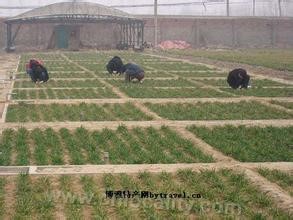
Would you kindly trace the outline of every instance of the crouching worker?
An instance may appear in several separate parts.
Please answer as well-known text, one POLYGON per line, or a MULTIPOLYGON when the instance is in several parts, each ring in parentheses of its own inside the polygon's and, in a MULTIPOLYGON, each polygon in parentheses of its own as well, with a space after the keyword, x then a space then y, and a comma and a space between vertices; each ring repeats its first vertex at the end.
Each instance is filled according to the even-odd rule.
POLYGON ((109 74, 113 74, 115 72, 120 75, 122 72, 123 63, 120 57, 116 56, 114 56, 108 63, 106 67, 106 68, 109 73, 109 74))
POLYGON ((123 66, 123 71, 121 72, 125 73, 125 80, 126 82, 130 82, 134 79, 136 79, 141 83, 143 82, 144 74, 144 70, 136 64, 129 63, 123 66))
POLYGON ((49 78, 47 70, 40 61, 34 60, 36 59, 31 59, 27 65, 26 63, 26 73, 30 75, 31 79, 34 83, 41 82, 39 83, 47 82, 49 78))
POLYGON ((229 74, 227 78, 227 81, 230 87, 234 89, 241 88, 239 89, 243 88, 247 89, 249 87, 249 83, 250 77, 247 73, 245 69, 244 69, 238 68, 240 69, 235 69, 229 72, 229 74))

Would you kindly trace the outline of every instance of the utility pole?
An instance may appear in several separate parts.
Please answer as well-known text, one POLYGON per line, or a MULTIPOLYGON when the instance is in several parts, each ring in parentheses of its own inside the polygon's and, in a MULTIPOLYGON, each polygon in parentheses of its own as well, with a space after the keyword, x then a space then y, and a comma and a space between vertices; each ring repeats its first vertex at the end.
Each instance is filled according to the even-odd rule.
POLYGON ((229 7, 229 0, 226 0, 226 10, 227 16, 230 16, 229 7))
POLYGON ((154 29, 155 27, 154 33, 155 37, 154 35, 154 46, 156 49, 158 42, 158 29, 157 14, 157 0, 154 0, 154 29))
POLYGON ((279 14, 280 18, 282 15, 281 2, 281 0, 278 0, 278 4, 279 14))
POLYGON ((253 16, 255 16, 255 0, 253 0, 253 16))

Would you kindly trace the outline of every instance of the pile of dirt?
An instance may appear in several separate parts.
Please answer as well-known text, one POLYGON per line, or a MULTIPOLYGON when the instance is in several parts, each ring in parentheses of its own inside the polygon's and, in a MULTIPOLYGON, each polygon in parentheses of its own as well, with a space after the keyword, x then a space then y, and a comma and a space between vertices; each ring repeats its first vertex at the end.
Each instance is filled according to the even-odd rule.
POLYGON ((178 40, 168 40, 166 41, 162 41, 158 46, 159 48, 164 49, 186 49, 191 47, 192 46, 188 43, 184 41, 178 40))

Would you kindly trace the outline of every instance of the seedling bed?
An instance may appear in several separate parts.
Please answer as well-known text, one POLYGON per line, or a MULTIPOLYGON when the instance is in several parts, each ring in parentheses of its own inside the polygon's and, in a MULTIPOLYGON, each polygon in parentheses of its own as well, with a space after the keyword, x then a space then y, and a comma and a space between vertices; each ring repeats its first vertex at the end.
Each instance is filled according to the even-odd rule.
POLYGON ((224 91, 235 94, 236 95, 243 96, 247 96, 266 97, 293 97, 293 88, 257 88, 251 87, 253 88, 245 89, 239 89, 235 90, 230 88, 221 88, 222 91, 224 91))
POLYGON ((18 100, 37 99, 80 99, 85 98, 89 99, 108 98, 118 98, 118 97, 110 88, 106 88, 99 87, 95 88, 73 89, 42 89, 38 90, 34 89, 25 89, 27 90, 14 89, 13 92, 12 99, 18 100))
POLYGON ((30 81, 16 81, 14 84, 14 88, 49 88, 66 87, 71 88, 78 87, 104 87, 104 83, 103 85, 98 79, 74 80, 56 80, 52 79, 46 83, 38 84, 33 83, 30 81))
POLYGON ((178 61, 179 62, 169 63, 164 63, 166 62, 151 64, 149 64, 147 65, 156 69, 163 70, 188 70, 192 71, 201 70, 214 70, 206 66, 202 65, 191 64, 185 63, 178 61))
POLYGON ((204 88, 177 88, 171 89, 173 88, 156 88, 146 87, 144 87, 143 83, 142 85, 132 86, 122 87, 118 88, 129 96, 135 98, 187 98, 208 97, 230 97, 233 96, 226 93, 224 93, 218 92, 212 89, 204 88))
POLYGON ((162 127, 161 129, 147 128, 138 128, 128 129, 125 127, 121 126, 116 130, 104 129, 100 131, 89 131, 83 128, 79 128, 73 131, 63 128, 58 131, 53 131, 50 127, 44 130, 36 129, 29 131, 23 128, 16 130, 4 130, 0 139, 0 146, 1 150, 0 161, 0 165, 26 165, 30 164, 45 165, 70 164, 74 165, 81 164, 102 164, 106 163, 117 164, 137 164, 176 163, 213 162, 212 157, 204 154, 199 148, 188 140, 184 139, 174 131, 167 127, 162 127), (110 157, 105 159, 105 151, 110 157))
POLYGON ((226 154, 238 160, 245 162, 263 162, 288 161, 293 162, 293 153, 292 149, 293 137, 292 135, 293 131, 293 126, 283 128, 271 127, 259 128, 261 127, 249 127, 241 126, 237 127, 233 126, 218 127, 210 128, 193 126, 188 129, 209 144, 226 154))
MULTIPOLYGON (((59 78, 92 78, 93 76, 93 74, 88 72, 82 71, 50 71, 49 74, 50 79, 59 78)), ((21 73, 16 74, 16 79, 26 79, 30 80, 30 76, 28 75, 24 72, 19 72, 21 73)))
MULTIPOLYGON (((250 81, 251 86, 254 87, 261 87, 278 86, 289 87, 293 87, 292 85, 285 84, 281 83, 266 79, 260 80, 262 79, 253 79, 253 77, 250 81)), ((208 79, 204 80, 197 80, 195 81, 201 82, 205 84, 210 85, 221 87, 225 87, 229 86, 226 79, 219 80, 211 79, 208 79)))
POLYGON ((283 102, 275 101, 271 101, 272 105, 273 104, 279 105, 292 110, 293 108, 293 102, 283 102))
POLYGON ((259 173, 270 181, 275 183, 279 185, 280 186, 292 196, 293 196, 293 175, 292 173, 293 172, 289 173, 282 172, 278 170, 260 169, 258 171, 259 173))
POLYGON ((171 72, 174 76, 174 74, 180 77, 221 77, 225 78, 227 77, 227 73, 223 72, 207 71, 198 71, 189 70, 185 71, 169 71, 170 74, 171 72))
POLYGON ((173 120, 237 120, 250 119, 254 120, 261 119, 293 119, 293 113, 288 113, 284 111, 269 107, 255 101, 248 102, 242 101, 238 103, 202 103, 192 104, 184 103, 176 104, 172 103, 162 104, 153 104, 149 103, 145 104, 153 111, 156 112, 159 116, 173 120))
POLYGON ((6 118, 6 122, 27 122, 31 121, 33 122, 44 121, 48 122, 55 121, 115 121, 119 120, 124 121, 133 121, 150 120, 153 119, 149 116, 147 116, 133 105, 129 103, 123 104, 106 104, 102 105, 94 104, 87 104, 83 103, 79 104, 59 104, 37 105, 21 103, 19 104, 9 105, 7 114, 6 118))
POLYGON ((71 219, 172 219, 191 219, 195 218, 208 219, 270 219, 290 219, 289 214, 277 209, 270 198, 250 184, 243 174, 228 170, 195 172, 188 170, 182 170, 174 174, 164 173, 153 174, 146 172, 131 175, 123 174, 115 174, 72 176, 31 176, 23 174, 16 177, 7 178, 4 177, 0 179, 1 198, 7 197, 9 186, 14 185, 16 189, 11 195, 15 198, 9 202, 11 209, 4 208, 7 204, 3 202, 1 206, 2 210, 1 217, 10 216, 14 219, 58 219, 62 218, 71 219), (129 199, 125 198, 106 198, 106 191, 117 191, 117 190, 134 192, 138 191, 139 195, 129 199), (140 198, 141 191, 167 194, 166 199, 140 198), (183 194, 183 190, 187 196, 200 194, 201 198, 174 198, 169 194, 183 194))
POLYGON ((106 81, 113 85, 119 87, 131 88, 154 87, 185 87, 183 86, 190 87, 195 87, 195 84, 184 79, 169 79, 163 80, 149 79, 145 79, 143 82, 143 84, 132 82, 134 83, 125 83, 125 81, 123 80, 110 80, 106 81))

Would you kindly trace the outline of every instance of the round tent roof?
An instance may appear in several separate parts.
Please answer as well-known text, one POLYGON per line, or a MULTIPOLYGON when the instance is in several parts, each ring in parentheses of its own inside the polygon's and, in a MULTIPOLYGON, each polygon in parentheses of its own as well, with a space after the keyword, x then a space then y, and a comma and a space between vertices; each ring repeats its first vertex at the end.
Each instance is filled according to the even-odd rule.
POLYGON ((109 18, 132 19, 136 19, 135 17, 123 11, 106 6, 99 4, 87 2, 60 2, 62 3, 57 3, 37 8, 21 14, 12 18, 5 20, 8 22, 26 21, 37 20, 47 20, 59 18, 68 18, 73 16, 81 18, 86 18, 105 19, 109 18))

